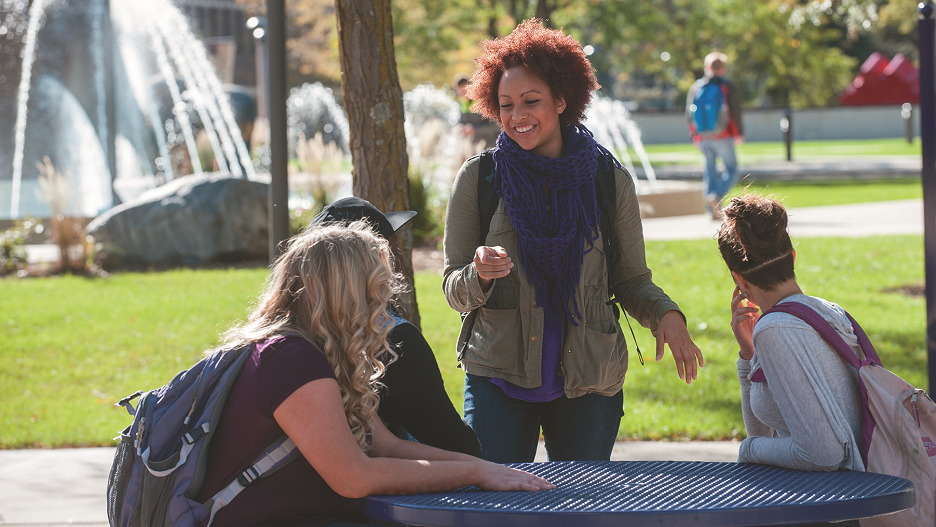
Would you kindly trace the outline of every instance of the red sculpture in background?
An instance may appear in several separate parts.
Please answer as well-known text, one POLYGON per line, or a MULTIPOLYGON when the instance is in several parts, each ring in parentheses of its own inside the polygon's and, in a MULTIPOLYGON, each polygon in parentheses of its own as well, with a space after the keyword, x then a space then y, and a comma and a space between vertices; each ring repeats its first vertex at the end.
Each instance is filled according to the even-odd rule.
POLYGON ((840 96, 840 104, 845 105, 877 105, 915 103, 919 102, 919 72, 912 62, 899 53, 890 61, 879 53, 875 52, 863 63, 858 74, 851 84, 840 96))

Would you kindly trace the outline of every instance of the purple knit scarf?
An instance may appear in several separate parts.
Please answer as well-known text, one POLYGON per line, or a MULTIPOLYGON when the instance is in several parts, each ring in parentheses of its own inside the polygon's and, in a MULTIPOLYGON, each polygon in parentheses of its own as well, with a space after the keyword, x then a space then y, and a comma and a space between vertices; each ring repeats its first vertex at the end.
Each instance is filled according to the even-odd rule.
POLYGON ((508 215, 518 237, 520 261, 530 284, 535 287, 537 305, 565 315, 576 327, 581 316, 576 299, 576 288, 579 283, 584 254, 591 251, 599 234, 599 208, 596 200, 595 183, 598 155, 610 153, 595 141, 590 131, 581 125, 567 125, 564 131, 565 157, 549 158, 524 150, 504 132, 499 135, 493 155, 496 168, 496 190, 503 197, 508 215), (575 311, 570 311, 569 298, 575 311))

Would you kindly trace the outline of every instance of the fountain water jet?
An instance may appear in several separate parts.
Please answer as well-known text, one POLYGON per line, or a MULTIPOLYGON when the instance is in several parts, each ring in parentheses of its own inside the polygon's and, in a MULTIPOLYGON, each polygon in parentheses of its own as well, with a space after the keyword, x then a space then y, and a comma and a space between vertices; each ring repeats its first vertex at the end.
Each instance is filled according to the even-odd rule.
POLYGON ((637 191, 643 217, 671 216, 704 213, 704 204, 701 184, 693 182, 658 181, 641 139, 640 131, 622 102, 595 94, 589 107, 586 111, 586 119, 584 123, 593 133, 597 141, 613 151, 632 176, 637 191), (638 180, 630 154, 629 147, 633 149, 640 162, 647 181, 638 180))
POLYGON ((19 217, 19 198, 22 176, 23 152, 25 137, 27 106, 32 75, 32 68, 35 58, 38 31, 47 5, 47 0, 36 0, 29 8, 29 23, 26 36, 21 79, 17 96, 15 130, 15 145, 13 163, 12 186, 11 217, 19 217))
POLYGON ((0 218, 16 218, 24 215, 47 216, 50 211, 40 198, 31 199, 38 189, 34 165, 46 155, 60 171, 83 183, 98 177, 111 194, 108 198, 79 196, 81 203, 74 207, 91 216, 183 174, 202 171, 195 143, 196 131, 204 130, 220 169, 255 180, 253 164, 220 81, 215 74, 203 46, 195 38, 180 11, 167 0, 33 0, 0 0, 0 35, 6 35, 3 51, 12 58, 20 77, 0 75, 0 93, 12 100, 10 83, 17 84, 15 109, 0 110, 0 135, 14 138, 0 142, 0 159, 0 218), (62 94, 77 104, 60 101, 43 101, 50 91, 62 94), (70 113, 67 119, 47 113, 50 108, 66 108, 70 113), (158 98, 154 90, 166 89, 168 102, 158 98), (84 140, 89 128, 77 122, 89 123, 94 142, 84 140), (184 158, 191 159, 191 167, 185 166, 184 158), (96 160, 105 159, 103 169, 96 160), (22 51, 12 54, 9 47, 22 51))
POLYGON ((441 189, 445 195, 450 188, 456 172, 464 160, 477 153, 478 149, 472 149, 472 140, 458 133, 458 126, 460 115, 459 105, 446 90, 429 84, 418 86, 404 94, 405 131, 411 173, 419 174, 423 179, 423 184, 428 188, 441 189))

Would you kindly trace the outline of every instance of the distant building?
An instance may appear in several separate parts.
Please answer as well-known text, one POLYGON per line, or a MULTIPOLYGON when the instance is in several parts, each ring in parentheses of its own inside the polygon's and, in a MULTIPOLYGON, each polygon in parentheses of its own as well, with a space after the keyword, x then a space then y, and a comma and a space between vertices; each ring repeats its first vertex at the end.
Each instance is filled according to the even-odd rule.
POLYGON ((878 52, 873 52, 862 65, 859 73, 848 88, 840 95, 840 103, 845 106, 854 105, 881 105, 911 103, 919 103, 919 72, 912 62, 901 54, 897 54, 893 59, 889 60, 878 52))
POLYGON ((197 37, 204 42, 212 56, 222 82, 246 86, 252 91, 256 84, 255 53, 254 37, 246 27, 246 21, 250 17, 244 5, 232 0, 176 0, 176 5, 189 19, 191 28, 197 37))

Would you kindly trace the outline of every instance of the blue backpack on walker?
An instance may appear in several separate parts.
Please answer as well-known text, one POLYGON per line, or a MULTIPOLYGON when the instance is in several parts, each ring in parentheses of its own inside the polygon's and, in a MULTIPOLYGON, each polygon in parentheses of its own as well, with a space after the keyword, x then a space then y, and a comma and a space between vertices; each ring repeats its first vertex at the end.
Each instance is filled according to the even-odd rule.
POLYGON ((692 103, 689 108, 696 133, 702 136, 712 136, 722 134, 727 127, 729 121, 728 106, 725 102, 725 85, 717 78, 697 80, 692 103))

